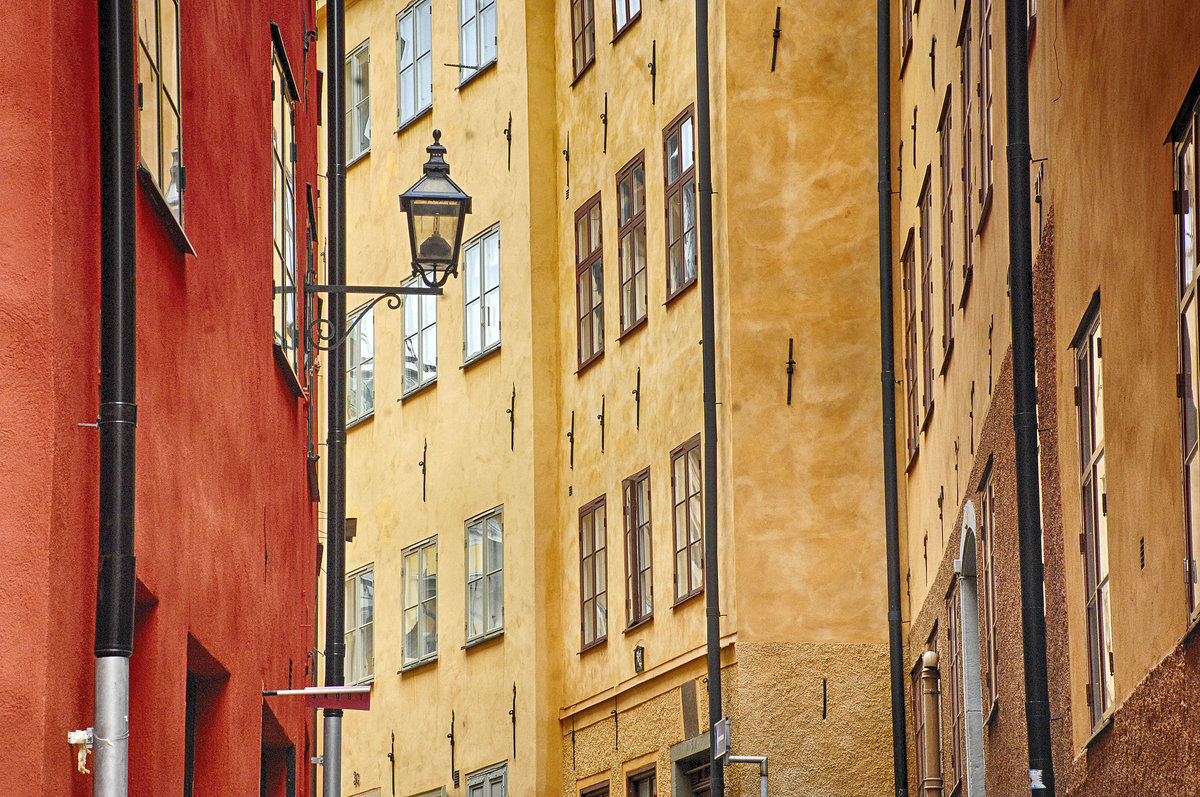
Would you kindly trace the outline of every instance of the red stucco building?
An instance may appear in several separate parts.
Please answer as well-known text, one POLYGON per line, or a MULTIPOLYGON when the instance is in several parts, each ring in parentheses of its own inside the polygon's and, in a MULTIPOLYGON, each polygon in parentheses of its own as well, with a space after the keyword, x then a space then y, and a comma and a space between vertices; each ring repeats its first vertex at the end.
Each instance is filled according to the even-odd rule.
MULTIPOLYGON (((253 794, 287 795, 311 793, 312 715, 298 702, 262 697, 262 690, 314 684, 315 603, 318 556, 316 494, 309 489, 313 371, 300 345, 305 313, 296 290, 313 261, 309 226, 318 192, 316 137, 320 103, 312 0, 136 0, 137 156, 127 167, 136 176, 136 606, 130 692, 129 794, 253 794)), ((97 423, 100 376, 100 93, 98 4, 16 0, 0 8, 0 19, 11 36, 0 57, 0 424, 0 795, 91 795, 93 777, 79 772, 67 732, 92 726, 100 465, 97 423)))

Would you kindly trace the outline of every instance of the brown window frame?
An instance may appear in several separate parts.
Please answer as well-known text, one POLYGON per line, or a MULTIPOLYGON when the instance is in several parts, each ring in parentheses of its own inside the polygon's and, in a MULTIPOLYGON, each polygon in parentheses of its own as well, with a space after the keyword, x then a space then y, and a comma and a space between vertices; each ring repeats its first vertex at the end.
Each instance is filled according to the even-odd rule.
POLYGON ((610 793, 610 786, 606 781, 605 783, 597 784, 581 789, 579 793, 581 797, 609 797, 610 793))
POLYGON ((667 303, 698 282, 698 221, 696 217, 695 136, 694 106, 689 105, 663 129, 664 207, 666 250, 667 303), (686 266, 686 244, 688 233, 684 220, 687 190, 692 198, 692 273, 688 277, 686 266), (671 139, 674 134, 679 134, 680 172, 673 181, 670 177, 670 149, 671 139), (683 151, 683 130, 686 123, 691 129, 693 146, 690 166, 682 169, 683 151), (679 235, 672 239, 671 228, 672 198, 679 195, 679 235), (672 247, 677 244, 680 249, 680 280, 677 285, 672 279, 672 247))
POLYGON ((922 425, 927 424, 933 408, 933 386, 934 382, 933 351, 933 264, 931 167, 927 167, 923 184, 918 196, 919 235, 921 246, 921 289, 922 401, 923 418, 922 425))
POLYGON ((575 275, 577 358, 579 372, 604 354, 602 206, 601 195, 598 191, 594 196, 583 203, 575 213, 573 229, 575 242, 575 275), (589 306, 585 308, 580 283, 586 276, 589 280, 589 306), (580 221, 585 221, 587 242, 581 240, 580 221), (588 321, 588 335, 585 348, 584 321, 588 321), (581 250, 581 242, 587 247, 581 250))
POLYGON ((938 126, 941 193, 941 217, 942 297, 943 312, 942 357, 943 361, 941 372, 945 371, 954 344, 954 302, 952 287, 954 267, 953 258, 953 193, 951 137, 952 123, 952 90, 948 85, 938 126))
POLYGON ((672 523, 675 606, 679 605, 702 593, 705 585, 704 550, 705 540, 703 497, 703 465, 700 448, 701 436, 696 435, 673 450, 670 455, 672 498, 672 523), (676 463, 682 459, 685 482, 690 482, 688 468, 689 458, 695 454, 697 478, 694 492, 690 490, 691 484, 682 485, 684 492, 681 500, 680 486, 676 477, 676 463), (699 550, 701 566, 698 577, 693 579, 694 571, 690 566, 685 569, 686 589, 680 591, 680 557, 684 556, 684 564, 688 565, 696 550, 699 550), (699 539, 689 540, 693 508, 699 514, 699 539), (681 536, 678 522, 681 508, 683 512, 683 546, 680 545, 681 536))
POLYGON ((581 507, 579 511, 580 595, 580 611, 581 653, 607 641, 608 616, 607 607, 607 526, 606 496, 602 495, 581 507), (585 518, 591 518, 592 543, 590 551, 585 546, 585 518), (593 633, 589 639, 587 622, 590 610, 593 633), (590 573, 592 587, 590 596, 587 589, 587 577, 590 573), (599 529, 595 526, 597 513, 601 515, 599 529), (602 633, 599 628, 601 621, 604 626, 602 633))
POLYGON ((655 765, 651 766, 626 774, 626 787, 625 792, 628 797, 637 797, 637 787, 642 784, 648 782, 650 787, 650 793, 649 797, 657 797, 657 775, 655 765))
POLYGON ((582 75, 595 61, 595 17, 594 0, 570 0, 570 14, 572 33, 572 48, 573 70, 574 79, 578 80, 582 75), (586 51, 590 44, 590 54, 586 51))
POLYGON ((995 526, 995 502, 994 483, 991 473, 992 462, 988 462, 980 489, 981 495, 981 516, 978 530, 980 595, 982 606, 980 625, 982 634, 981 649, 987 664, 983 682, 984 716, 989 718, 998 698, 997 680, 999 659, 994 546, 995 526))
POLYGON ((901 43, 899 73, 902 77, 913 47, 914 0, 900 0, 901 7, 899 16, 901 43))
POLYGON ((648 256, 646 232, 645 161, 644 150, 626 164, 616 175, 618 232, 618 273, 620 284, 620 329, 623 336, 646 323, 648 316, 648 256), (640 167, 641 173, 641 190, 640 209, 625 219, 622 198, 623 184, 630 182, 631 207, 637 207, 635 174, 640 167), (635 255, 632 269, 627 275, 626 240, 631 239, 635 248, 638 244, 639 238, 642 255, 640 269, 635 255), (639 276, 641 280, 641 314, 637 316, 638 300, 637 292, 639 276))
POLYGON ((613 35, 612 42, 614 43, 641 18, 642 10, 642 0, 613 0, 612 5, 613 35), (620 3, 625 9, 626 22, 622 25, 618 26, 617 7, 620 3), (631 13, 630 6, 632 2, 637 2, 637 11, 631 13))
POLYGON ((919 448, 920 418, 917 374, 919 359, 917 344, 916 305, 914 278, 915 262, 914 229, 910 227, 900 260, 902 279, 905 321, 904 334, 904 349, 906 413, 908 436, 908 452, 910 459, 915 456, 919 448))
MULTIPOLYGON (((1188 619, 1193 624, 1200 616, 1200 575, 1196 561, 1200 554, 1200 419, 1197 406, 1200 389, 1197 380, 1200 375, 1200 239, 1200 165, 1197 158, 1200 118, 1195 97, 1189 97, 1172 131, 1175 187, 1173 201, 1175 213, 1177 264, 1176 286, 1179 356, 1177 377, 1183 493, 1183 513, 1186 554, 1184 565, 1188 619)), ((1200 72, 1193 85, 1200 88, 1200 72)))
POLYGON ((653 563, 651 490, 650 469, 646 469, 624 480, 622 486, 623 523, 625 542, 626 626, 627 630, 653 619, 653 563), (644 484, 644 507, 639 514, 635 493, 644 484), (648 590, 648 608, 641 610, 648 590))
POLYGON ((992 31, 993 7, 992 0, 980 0, 979 38, 980 82, 979 88, 980 114, 979 151, 981 180, 977 229, 982 229, 986 221, 992 200, 994 172, 993 153, 994 143, 993 104, 994 96, 992 31))
POLYGON ((975 87, 973 83, 972 60, 972 10, 970 0, 966 0, 958 44, 960 51, 961 142, 962 158, 960 177, 963 189, 964 234, 963 263, 963 283, 959 306, 965 308, 973 275, 973 251, 976 225, 973 204, 975 194, 974 163, 972 156, 975 104, 975 87))

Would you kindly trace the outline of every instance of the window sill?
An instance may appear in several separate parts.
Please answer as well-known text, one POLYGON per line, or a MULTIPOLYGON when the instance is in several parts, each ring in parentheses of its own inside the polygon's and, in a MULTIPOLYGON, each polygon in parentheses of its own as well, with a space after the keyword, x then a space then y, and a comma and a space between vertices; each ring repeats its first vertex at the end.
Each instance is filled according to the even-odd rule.
POLYGON ((1200 608, 1189 618, 1188 624, 1181 639, 1181 642, 1185 641, 1195 633, 1197 628, 1200 627, 1200 608))
POLYGON ((1091 733, 1081 746, 1080 751, 1082 753, 1087 752, 1091 745, 1113 725, 1114 718, 1114 714, 1110 709, 1110 712, 1103 716, 1094 727, 1091 733))
POLYGON ((954 349, 954 339, 951 338, 945 348, 943 354, 943 359, 939 371, 939 375, 944 377, 948 369, 954 349))
POLYGON ((399 124, 395 135, 400 135, 409 128, 427 117, 431 114, 433 107, 431 104, 418 112, 408 119, 399 124))
POLYGON ((898 79, 903 79, 906 68, 909 62, 913 46, 912 40, 910 40, 903 45, 903 51, 898 72, 898 79))
POLYGON ((694 276, 683 283, 675 292, 668 295, 664 303, 664 306, 668 306, 687 291, 698 283, 698 278, 694 276))
POLYGON ((347 431, 362 425, 369 421, 373 421, 375 413, 373 409, 371 411, 352 420, 347 420, 345 427, 347 431))
POLYGON ((504 628, 500 629, 478 637, 468 640, 459 650, 467 650, 479 647, 489 642, 502 638, 504 633, 504 628))
POLYGON ((920 427, 920 431, 923 435, 927 430, 934 412, 935 402, 931 399, 928 405, 925 409, 925 413, 920 427))
POLYGON ((646 327, 648 323, 648 315, 636 321, 629 327, 621 332, 618 338, 619 343, 623 342, 628 338, 641 329, 646 327))
POLYGON ((998 699, 993 698, 983 721, 983 726, 985 727, 989 726, 998 714, 998 708, 999 704, 998 699))
POLYGON ((966 304, 968 299, 973 278, 973 267, 964 267, 963 280, 963 286, 959 302, 959 306, 960 310, 965 310, 966 304))
POLYGON ((473 355, 460 366, 460 370, 465 371, 480 362, 489 359, 500 351, 500 344, 498 343, 490 348, 473 355))
POLYGON ((704 588, 701 587, 683 596, 677 598, 672 606, 672 610, 675 610, 692 601, 696 598, 704 594, 704 588))
POLYGON ((476 80, 479 76, 494 69, 498 63, 498 58, 493 58, 492 60, 480 66, 469 75, 461 80, 455 91, 460 91, 469 84, 476 80))
POLYGON ((576 377, 580 375, 590 368, 594 364, 603 359, 604 354, 604 350, 601 349, 579 365, 575 373, 576 377))
POLYGON ((983 194, 977 222, 975 226, 976 236, 978 238, 982 237, 989 219, 992 205, 993 193, 992 187, 990 185, 983 194))
POLYGON ((410 399, 422 394, 436 386, 437 382, 437 378, 435 377, 422 384, 410 389, 406 392, 403 392, 401 396, 397 401, 403 403, 410 399))
POLYGON ((146 195, 148 201, 163 224, 168 235, 172 242, 182 254, 196 254, 180 223, 171 211, 166 201, 155 184, 152 175, 140 162, 137 167, 137 177, 146 195))
POLYGON ((368 158, 371 152, 370 148, 368 148, 347 161, 346 166, 347 171, 351 167, 359 163, 368 158))
POLYGON ((607 641, 607 635, 583 646, 582 646, 577 655, 581 656, 587 653, 598 649, 604 646, 607 641))
POLYGON ((915 445, 909 450, 907 463, 905 469, 906 474, 910 474, 918 459, 920 450, 919 445, 915 445))
POLYGON ((595 59, 594 57, 575 74, 570 86, 572 88, 576 85, 591 68, 595 63, 595 59))
POLYGON ((623 37, 641 18, 641 11, 639 7, 639 12, 629 19, 623 27, 618 30, 615 30, 610 45, 615 45, 619 39, 623 37))
POLYGON ((295 398, 300 398, 304 396, 304 391, 290 363, 284 354, 282 347, 278 344, 272 343, 273 354, 286 383, 289 389, 293 394, 295 398))
POLYGON ((653 612, 631 623, 623 630, 622 634, 627 634, 649 623, 653 620, 653 612))
POLYGON ((429 657, 404 665, 397 671, 397 675, 406 675, 413 672, 427 667, 438 662, 438 655, 435 653, 429 657))

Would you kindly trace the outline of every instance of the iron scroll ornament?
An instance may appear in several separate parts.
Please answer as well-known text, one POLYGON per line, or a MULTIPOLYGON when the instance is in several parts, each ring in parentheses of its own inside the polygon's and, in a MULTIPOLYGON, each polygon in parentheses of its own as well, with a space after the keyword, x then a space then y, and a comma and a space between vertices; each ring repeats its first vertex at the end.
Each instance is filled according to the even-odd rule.
POLYGON ((361 293, 376 294, 367 304, 357 309, 355 317, 346 327, 342 335, 335 339, 335 323, 329 318, 316 318, 308 325, 307 338, 313 348, 322 351, 329 351, 345 342, 359 323, 374 306, 385 300, 389 309, 395 310, 401 307, 402 297, 407 295, 428 296, 438 296, 443 293, 442 288, 417 287, 308 285, 305 292, 311 294, 320 292, 333 293, 361 293))

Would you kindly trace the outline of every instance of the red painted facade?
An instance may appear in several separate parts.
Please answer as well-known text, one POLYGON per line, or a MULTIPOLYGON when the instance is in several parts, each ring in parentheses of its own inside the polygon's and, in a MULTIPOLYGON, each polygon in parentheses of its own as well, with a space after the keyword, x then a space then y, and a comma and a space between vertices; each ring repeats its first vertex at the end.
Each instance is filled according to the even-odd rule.
MULTIPOLYGON (((300 280, 305 270, 306 185, 318 196, 316 44, 305 53, 305 28, 315 29, 313 0, 188 0, 180 3, 185 232, 197 254, 185 256, 172 240, 140 183, 137 187, 137 325, 136 540, 138 603, 131 680, 130 794, 155 795, 183 793, 188 672, 196 677, 194 794, 254 794, 264 771, 267 795, 285 795, 290 746, 295 745, 295 795, 311 794, 312 716, 297 698, 262 698, 261 690, 313 684, 317 526, 306 473, 308 396, 298 396, 273 350, 271 22, 278 24, 300 97, 296 107, 296 243, 300 280)), ((0 7, 0 22, 14 34, 0 56, 0 505, 0 794, 90 795, 93 779, 77 771, 67 732, 92 726, 100 446, 95 424, 98 408, 100 315, 99 94, 96 4, 17 0, 0 7)))

